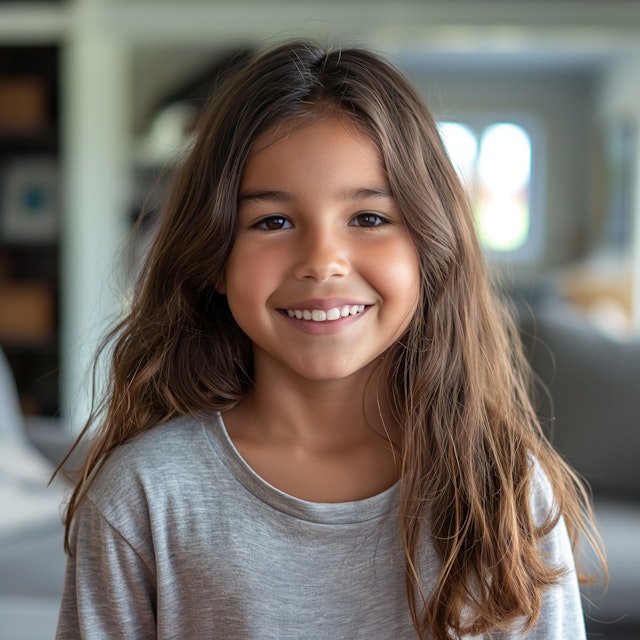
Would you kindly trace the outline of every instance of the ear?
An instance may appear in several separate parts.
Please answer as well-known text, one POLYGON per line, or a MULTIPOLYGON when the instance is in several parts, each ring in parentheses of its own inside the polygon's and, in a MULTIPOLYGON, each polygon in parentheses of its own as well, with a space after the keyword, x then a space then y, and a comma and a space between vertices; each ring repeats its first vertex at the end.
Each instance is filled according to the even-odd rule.
POLYGON ((215 288, 216 292, 222 295, 226 295, 226 284, 224 274, 215 286, 215 288))

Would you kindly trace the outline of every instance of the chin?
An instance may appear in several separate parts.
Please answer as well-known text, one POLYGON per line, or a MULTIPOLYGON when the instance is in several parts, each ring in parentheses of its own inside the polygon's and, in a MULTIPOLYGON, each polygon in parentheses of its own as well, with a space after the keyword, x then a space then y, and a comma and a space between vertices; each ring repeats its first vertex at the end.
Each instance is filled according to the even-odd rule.
POLYGON ((370 376, 372 361, 360 366, 355 366, 352 364, 336 365, 336 362, 322 364, 314 363, 314 366, 308 366, 300 367, 296 372, 299 376, 312 382, 325 383, 343 381, 356 378, 360 375, 370 376))

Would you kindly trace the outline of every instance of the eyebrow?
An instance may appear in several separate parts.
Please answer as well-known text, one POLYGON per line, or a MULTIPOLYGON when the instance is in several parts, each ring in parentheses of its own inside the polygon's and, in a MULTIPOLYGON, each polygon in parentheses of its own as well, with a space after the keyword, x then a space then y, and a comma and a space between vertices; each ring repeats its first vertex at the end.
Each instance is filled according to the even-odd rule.
POLYGON ((238 198, 238 203, 242 203, 254 201, 293 201, 294 199, 293 195, 289 192, 277 190, 272 190, 250 189, 251 190, 246 190, 241 193, 238 198))
MULTIPOLYGON (((280 190, 256 189, 248 189, 239 194, 238 204, 254 201, 268 201, 291 202, 296 199, 292 193, 280 190)), ((340 198, 345 201, 354 200, 363 200, 375 198, 388 199, 394 199, 391 190, 387 187, 371 187, 346 189, 340 193, 340 198)))

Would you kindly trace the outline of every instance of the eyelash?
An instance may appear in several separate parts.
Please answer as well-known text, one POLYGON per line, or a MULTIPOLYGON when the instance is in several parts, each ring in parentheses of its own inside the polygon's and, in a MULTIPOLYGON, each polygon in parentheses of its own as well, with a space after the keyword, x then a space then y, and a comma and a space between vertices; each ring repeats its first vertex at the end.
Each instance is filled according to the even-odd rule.
MULTIPOLYGON (((349 222, 349 226, 354 226, 373 229, 389 224, 389 220, 380 214, 372 212, 362 212, 355 215, 349 222), (362 222, 363 218, 376 218, 375 224, 352 224, 357 221, 362 222)), ((285 216, 279 215, 272 215, 263 218, 252 225, 252 228, 264 231, 277 231, 291 228, 292 224, 285 216), (280 225, 275 228, 267 226, 274 223, 280 225)))

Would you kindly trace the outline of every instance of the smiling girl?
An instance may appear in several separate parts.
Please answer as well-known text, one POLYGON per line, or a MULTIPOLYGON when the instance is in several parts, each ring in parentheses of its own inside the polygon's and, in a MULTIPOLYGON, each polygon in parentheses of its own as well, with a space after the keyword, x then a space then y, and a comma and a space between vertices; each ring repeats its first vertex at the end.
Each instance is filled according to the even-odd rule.
POLYGON ((288 43, 255 57, 217 90, 200 122, 197 140, 177 179, 127 317, 115 330, 110 390, 83 434, 93 442, 66 513, 68 566, 57 638, 279 638, 584 638, 584 627, 571 541, 588 528, 589 505, 580 483, 542 435, 528 396, 528 374, 513 325, 489 287, 469 208, 425 103, 401 75, 378 57, 359 49, 325 51, 307 43, 288 43))

